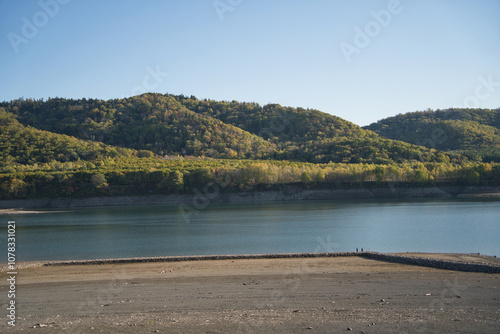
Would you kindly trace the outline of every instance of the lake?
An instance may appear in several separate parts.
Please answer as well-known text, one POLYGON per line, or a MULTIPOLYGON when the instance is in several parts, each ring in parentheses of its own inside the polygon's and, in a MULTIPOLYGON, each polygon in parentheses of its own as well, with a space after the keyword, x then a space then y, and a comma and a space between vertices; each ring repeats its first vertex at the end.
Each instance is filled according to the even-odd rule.
POLYGON ((261 204, 211 204, 202 210, 183 215, 178 206, 144 206, 70 209, 33 214, 0 215, 5 227, 2 231, 1 247, 7 249, 7 220, 16 220, 16 261, 92 259, 187 255, 288 253, 293 252, 322 252, 355 251, 356 247, 379 252, 445 252, 478 253, 500 256, 500 201, 488 200, 432 199, 406 200, 364 200, 285 202, 261 204))

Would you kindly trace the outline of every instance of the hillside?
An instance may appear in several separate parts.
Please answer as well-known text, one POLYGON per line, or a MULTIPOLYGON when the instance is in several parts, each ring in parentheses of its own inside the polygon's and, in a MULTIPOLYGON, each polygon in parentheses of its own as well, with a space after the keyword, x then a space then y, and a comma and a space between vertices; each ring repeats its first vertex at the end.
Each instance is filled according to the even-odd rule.
POLYGON ((217 193, 232 193, 244 191, 295 189, 326 189, 372 187, 387 182, 390 186, 401 183, 407 186, 429 186, 436 183, 462 185, 487 185, 500 183, 500 164, 472 163, 460 156, 381 137, 377 134, 334 116, 315 110, 249 103, 200 100, 190 97, 155 94, 144 94, 127 99, 103 100, 75 100, 55 98, 47 101, 21 100, 0 103, 0 200, 7 199, 73 197, 158 195, 196 193, 195 199, 204 203, 217 193))
POLYGON ((421 147, 398 141, 388 140, 379 136, 371 131, 367 131, 352 123, 335 116, 313 109, 285 107, 275 104, 261 106, 255 103, 242 103, 235 101, 229 102, 188 98, 181 95, 175 98, 188 108, 200 114, 208 115, 241 128, 268 140, 277 146, 277 151, 273 154, 273 158, 283 160, 294 160, 321 163, 333 162, 356 163, 362 162, 383 163, 401 162, 407 160, 432 161, 444 161, 449 159, 438 152, 427 150, 421 147))
POLYGON ((16 114, 21 123, 52 132, 74 136, 81 139, 97 141, 107 144, 135 149, 150 150, 160 155, 176 154, 198 156, 207 156, 221 158, 259 158, 267 155, 271 145, 263 139, 215 119, 198 115, 179 104, 173 97, 156 94, 146 94, 126 99, 102 101, 93 99, 89 100, 51 99, 46 102, 29 100, 0 104, 8 111, 16 114))
POLYGON ((97 142, 80 140, 66 135, 57 134, 22 125, 16 120, 12 114, 7 113, 0 108, 0 166, 9 166, 15 164, 24 164, 29 165, 56 162, 66 162, 82 160, 91 161, 109 158, 126 157, 138 154, 138 152, 128 149, 113 147, 97 142))
POLYGON ((407 113, 384 119, 365 127, 365 129, 371 130, 382 136, 392 139, 404 141, 415 144, 446 151, 458 151, 474 159, 480 159, 486 161, 500 161, 500 109, 447 109, 443 110, 407 113))
POLYGON ((48 131, 73 136, 80 139, 98 141, 106 144, 140 150, 149 150, 161 155, 203 156, 215 158, 266 159, 289 160, 320 163, 334 162, 355 163, 390 163, 417 160, 423 162, 440 162, 461 159, 457 156, 447 156, 439 152, 403 142, 382 138, 374 132, 365 130, 354 124, 337 117, 315 110, 285 107, 275 104, 261 106, 255 103, 246 103, 205 100, 199 100, 194 97, 154 94, 145 94, 135 97, 105 101, 90 99, 72 100, 55 98, 47 101, 17 100, 0 104, 8 112, 15 114, 20 123, 48 131))

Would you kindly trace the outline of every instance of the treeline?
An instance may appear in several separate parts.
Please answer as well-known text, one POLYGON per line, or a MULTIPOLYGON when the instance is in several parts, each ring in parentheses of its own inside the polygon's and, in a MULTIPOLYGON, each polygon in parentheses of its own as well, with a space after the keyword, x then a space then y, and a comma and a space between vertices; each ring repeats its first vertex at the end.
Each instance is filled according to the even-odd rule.
POLYGON ((323 164, 277 161, 230 160, 204 159, 181 159, 161 160, 153 158, 130 158, 111 158, 93 163, 85 162, 72 162, 12 167, 0 174, 0 199, 19 199, 51 197, 74 197, 177 194, 200 191, 214 183, 222 186, 222 191, 230 192, 251 191, 257 189, 274 189, 287 185, 296 185, 313 189, 318 188, 361 187, 387 182, 423 186, 441 183, 468 185, 499 184, 500 180, 500 164, 471 163, 460 165, 449 163, 426 163, 416 162, 390 165, 333 163, 323 164))
POLYGON ((455 151, 463 154, 470 159, 487 162, 493 161, 500 162, 500 109, 447 109, 443 110, 407 113, 384 119, 365 127, 385 137, 445 151, 455 151))
POLYGON ((425 162, 461 162, 465 156, 452 153, 446 153, 416 145, 383 138, 371 131, 365 130, 354 124, 337 117, 316 110, 286 107, 275 104, 263 106, 253 103, 201 100, 191 97, 157 94, 145 94, 129 98, 108 100, 84 99, 77 100, 56 98, 45 101, 26 99, 0 103, 0 108, 15 116, 22 125, 114 146, 149 151, 161 156, 168 155, 196 156, 232 159, 258 159, 289 160, 319 163, 339 162, 344 163, 374 163, 378 164, 399 163, 410 160, 425 162))

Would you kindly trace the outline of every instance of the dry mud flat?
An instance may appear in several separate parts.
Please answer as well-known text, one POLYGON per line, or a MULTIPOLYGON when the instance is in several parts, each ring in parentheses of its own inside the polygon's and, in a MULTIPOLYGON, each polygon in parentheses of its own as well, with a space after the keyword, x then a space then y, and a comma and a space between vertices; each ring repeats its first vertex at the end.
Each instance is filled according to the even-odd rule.
MULTIPOLYGON (((354 256, 337 257, 217 260, 105 264, 97 265, 27 266, 18 271, 16 293, 17 326, 10 329, 5 316, 0 326, 0 332, 47 333, 304 333, 500 333, 500 274, 495 274, 455 271, 381 261, 354 256)), ((497 259, 470 255, 409 254, 414 257, 448 258, 452 260, 496 264, 497 259)), ((6 316, 7 282, 3 271, 0 286, 2 306, 6 316)))

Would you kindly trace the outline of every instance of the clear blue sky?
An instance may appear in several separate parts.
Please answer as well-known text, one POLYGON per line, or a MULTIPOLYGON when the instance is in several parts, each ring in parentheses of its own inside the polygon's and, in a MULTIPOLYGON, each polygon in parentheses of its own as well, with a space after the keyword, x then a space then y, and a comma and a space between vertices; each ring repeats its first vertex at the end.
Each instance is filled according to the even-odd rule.
POLYGON ((147 90, 222 100, 254 101, 262 104, 277 103, 287 106, 314 108, 339 116, 360 125, 366 125, 382 118, 417 110, 444 108, 463 105, 496 108, 500 107, 500 0, 494 0, 364 0, 354 1, 314 0, 84 0, 48 0, 34 1, 0 0, 0 99, 64 97, 71 98, 118 98, 133 95, 147 90), (373 12, 379 13, 379 21, 374 17, 373 12))

